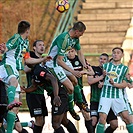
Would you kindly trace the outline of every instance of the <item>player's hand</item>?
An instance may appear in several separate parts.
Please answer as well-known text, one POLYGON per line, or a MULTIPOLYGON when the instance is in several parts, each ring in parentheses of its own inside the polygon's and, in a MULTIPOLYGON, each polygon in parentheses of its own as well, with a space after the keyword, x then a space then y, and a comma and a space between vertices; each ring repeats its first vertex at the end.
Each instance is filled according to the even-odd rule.
POLYGON ((24 86, 20 86, 21 92, 21 93, 25 93, 26 91, 26 87, 24 86))
POLYGON ((73 71, 72 74, 76 77, 80 78, 82 75, 80 72, 81 71, 73 71))
POLYGON ((133 85, 131 83, 127 83, 127 85, 129 89, 133 88, 133 85))
POLYGON ((103 77, 105 77, 107 73, 104 69, 103 72, 103 77))
POLYGON ((3 54, 6 50, 6 44, 5 43, 1 43, 0 46, 0 54, 3 54))
POLYGON ((109 83, 112 85, 114 85, 114 82, 112 78, 110 78, 109 83))
POLYGON ((102 88, 103 86, 103 82, 99 81, 98 88, 102 88))
POLYGON ((60 106, 61 105, 61 101, 59 96, 55 96, 53 102, 54 105, 56 106, 60 106))
POLYGON ((43 62, 46 62, 52 60, 52 57, 50 56, 46 56, 42 58, 44 59, 43 62))

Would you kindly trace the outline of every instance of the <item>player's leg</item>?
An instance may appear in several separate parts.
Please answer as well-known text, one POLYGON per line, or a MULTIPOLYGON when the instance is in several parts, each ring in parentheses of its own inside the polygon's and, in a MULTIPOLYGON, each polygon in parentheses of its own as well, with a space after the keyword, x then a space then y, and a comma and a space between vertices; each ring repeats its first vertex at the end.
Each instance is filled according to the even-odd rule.
POLYGON ((99 116, 98 111, 98 107, 99 103, 97 102, 90 102, 90 114, 91 120, 88 122, 89 126, 89 130, 91 131, 92 129, 92 133, 96 132, 95 131, 96 126, 98 122, 99 116))
POLYGON ((86 105, 83 101, 83 99, 80 86, 79 87, 78 82, 75 76, 71 74, 70 74, 68 75, 67 75, 70 80, 73 84, 74 88, 74 96, 76 99, 76 101, 78 105, 79 106, 84 110, 87 112, 89 112, 88 106, 86 106, 86 105))
POLYGON ((9 85, 7 89, 8 102, 8 106, 7 107, 9 111, 8 110, 7 117, 7 131, 8 133, 12 133, 14 127, 16 114, 18 112, 18 108, 16 107, 20 106, 20 103, 18 102, 13 101, 15 100, 15 95, 16 89, 18 85, 18 81, 16 77, 19 77, 19 74, 17 70, 15 69, 17 68, 13 68, 9 65, 3 65, 1 66, 0 67, 1 74, 0 76, 2 77, 3 81, 9 85), (5 79, 7 80, 4 80, 5 79))
POLYGON ((46 106, 45 99, 43 94, 38 94, 28 93, 30 94, 26 93, 26 97, 27 103, 30 113, 31 117, 34 117, 35 118, 35 122, 33 130, 34 133, 41 133, 43 128, 43 126, 45 122, 45 116, 49 115, 48 114, 46 106))
POLYGON ((118 125, 118 121, 117 117, 112 110, 111 108, 110 110, 107 117, 107 123, 111 125, 106 128, 105 133, 112 133, 117 129, 118 125))
POLYGON ((119 99, 114 99, 113 102, 112 106, 112 110, 121 116, 122 120, 126 123, 126 127, 129 133, 132 133, 133 129, 133 123, 131 121, 129 113, 127 109, 126 103, 125 102, 123 98, 117 98, 119 99))
MULTIPOLYGON (((74 97, 76 98, 77 102, 78 105, 83 109, 88 112, 89 112, 89 110, 87 106, 86 105, 85 103, 84 105, 83 98, 81 93, 81 89, 79 85, 78 86, 78 81, 76 77, 71 73, 68 71, 64 69, 64 71, 65 73, 72 83, 74 87, 74 97)), ((73 67, 69 60, 68 60, 65 62, 67 66, 69 66, 72 70, 73 68, 73 67)))
POLYGON ((104 133, 104 129, 107 117, 107 115, 111 107, 112 101, 112 99, 106 98, 101 97, 100 100, 98 109, 99 115, 99 123, 97 125, 96 129, 96 133, 104 133), (109 104, 106 104, 107 103, 109 104))
POLYGON ((64 115, 62 122, 62 123, 64 126, 65 128, 66 126, 66 130, 67 129, 69 133, 78 133, 78 132, 75 126, 67 117, 67 112, 65 112, 64 115))
MULTIPOLYGON (((92 133, 93 132, 92 121, 90 118, 90 114, 87 112, 83 110, 81 106, 80 107, 78 103, 77 105, 80 109, 85 121, 85 126, 88 132, 88 133, 92 133)), ((88 106, 88 104, 84 94, 83 89, 81 89, 81 93, 83 101, 83 102, 86 106, 87 108, 88 106)))
POLYGON ((63 69, 61 69, 63 68, 59 66, 57 67, 52 68, 54 69, 50 69, 50 70, 57 78, 66 88, 68 92, 68 98, 69 110, 73 118, 77 120, 80 120, 79 114, 78 116, 77 114, 74 110, 74 93, 73 95, 74 88, 72 83, 67 77, 63 69))
POLYGON ((52 127, 54 128, 54 132, 57 133, 65 133, 65 132, 61 125, 62 120, 64 116, 64 114, 68 108, 68 97, 64 88, 61 88, 60 84, 59 87, 59 92, 60 90, 59 94, 61 101, 62 101, 60 106, 55 106, 53 103, 54 97, 53 93, 50 95, 51 97, 52 113, 52 127))

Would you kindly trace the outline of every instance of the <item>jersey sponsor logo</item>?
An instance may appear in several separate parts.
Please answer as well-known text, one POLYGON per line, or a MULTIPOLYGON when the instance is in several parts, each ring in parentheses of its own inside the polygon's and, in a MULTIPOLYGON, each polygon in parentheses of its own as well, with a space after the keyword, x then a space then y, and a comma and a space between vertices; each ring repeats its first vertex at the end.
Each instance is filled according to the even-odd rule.
POLYGON ((111 71, 107 73, 107 75, 109 78, 116 79, 118 76, 116 72, 112 71, 111 71))
POLYGON ((44 77, 45 73, 44 71, 41 71, 40 74, 41 77, 44 77))

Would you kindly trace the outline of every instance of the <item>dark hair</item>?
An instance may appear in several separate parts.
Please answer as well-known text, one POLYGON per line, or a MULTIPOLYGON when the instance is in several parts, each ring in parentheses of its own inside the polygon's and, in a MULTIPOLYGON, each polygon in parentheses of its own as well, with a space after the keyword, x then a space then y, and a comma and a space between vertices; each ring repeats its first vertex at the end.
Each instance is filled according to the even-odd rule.
POLYGON ((35 42, 34 40, 33 47, 36 46, 37 42, 41 42, 39 41, 43 42, 43 40, 36 40, 35 42))
POLYGON ((86 28, 86 27, 84 23, 80 21, 79 21, 75 23, 72 29, 75 30, 77 30, 81 32, 87 29, 86 28))
POLYGON ((103 53, 99 56, 106 56, 108 60, 109 56, 107 53, 103 53))
POLYGON ((112 53, 115 49, 119 49, 122 53, 124 53, 123 49, 120 47, 116 47, 112 49, 112 53))
POLYGON ((21 34, 25 33, 26 30, 30 28, 30 23, 27 21, 23 21, 25 20, 21 21, 20 21, 18 25, 18 33, 21 34))

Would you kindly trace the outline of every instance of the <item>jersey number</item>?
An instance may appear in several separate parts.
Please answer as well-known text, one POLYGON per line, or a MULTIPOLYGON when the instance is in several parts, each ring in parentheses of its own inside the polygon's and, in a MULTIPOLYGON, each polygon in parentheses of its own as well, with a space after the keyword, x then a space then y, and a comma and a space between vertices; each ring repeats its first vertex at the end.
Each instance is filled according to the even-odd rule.
POLYGON ((60 78, 65 75, 61 72, 57 74, 60 78))

